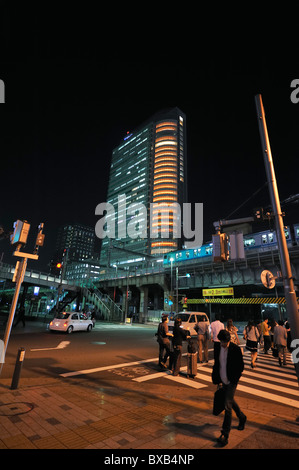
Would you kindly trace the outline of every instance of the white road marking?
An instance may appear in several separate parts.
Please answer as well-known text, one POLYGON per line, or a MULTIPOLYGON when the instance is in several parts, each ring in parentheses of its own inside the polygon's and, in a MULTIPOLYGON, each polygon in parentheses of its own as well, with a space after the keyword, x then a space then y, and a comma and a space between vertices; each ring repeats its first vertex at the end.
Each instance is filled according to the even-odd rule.
MULTIPOLYGON (((273 380, 276 378, 275 377, 261 373, 256 372, 256 370, 251 371, 249 370, 245 370, 244 369, 243 374, 253 376, 253 377, 262 379, 267 380, 273 380)), ((296 377, 290 377, 291 380, 284 380, 280 375, 278 371, 274 371, 270 373, 277 375, 280 378, 276 380, 278 380, 280 384, 282 384, 290 386, 294 386, 298 385, 298 382, 296 377)), ((259 368, 258 370, 261 372, 265 371, 266 373, 266 369, 259 368)))
MULTIPOLYGON (((292 406, 299 409, 299 401, 294 400, 284 396, 278 395, 271 393, 258 389, 253 388, 242 385, 240 382, 244 383, 243 377, 242 377, 237 387, 237 390, 241 391, 274 401, 292 406)), ((211 384, 211 377, 207 375, 201 374, 197 374, 195 378, 210 382, 211 384)), ((280 388, 286 393, 293 394, 298 396, 298 391, 291 390, 284 387, 280 388)), ((261 385, 261 386, 265 387, 265 384, 262 382, 255 381, 256 383, 261 385)), ((269 388, 275 389, 271 384, 267 384, 269 388)), ((245 378, 245 382, 249 381, 245 378)), ((253 383, 253 381, 250 382, 253 383)))
POLYGON ((251 394, 280 403, 281 404, 285 404, 291 406, 295 408, 299 408, 299 401, 294 400, 287 397, 270 393, 241 385, 238 385, 237 390, 238 390, 251 394))
POLYGON ((195 380, 182 377, 179 376, 165 375, 165 378, 169 379, 173 381, 177 382, 196 389, 207 387, 207 385, 202 384, 199 382, 195 381, 195 380))
POLYGON ((160 372, 158 373, 150 374, 143 376, 135 378, 133 380, 140 383, 146 381, 158 378, 165 376, 166 376, 167 373, 165 372, 160 372))
POLYGON ((280 386, 272 383, 268 383, 256 380, 246 377, 242 376, 240 380, 241 383, 245 382, 258 386, 265 388, 270 388, 268 389, 274 390, 292 395, 297 396, 299 399, 299 391, 298 389, 296 390, 285 387, 280 386))
POLYGON ((30 349, 30 351, 45 351, 50 350, 63 349, 67 347, 70 343, 70 341, 64 341, 60 342, 58 346, 54 348, 44 348, 34 349, 30 349))
MULTIPOLYGON (((264 357, 258 364, 258 368, 260 375, 257 371, 246 370, 240 380, 237 390, 253 395, 283 404, 294 407, 299 409, 299 400, 295 400, 284 395, 280 395, 244 385, 242 383, 250 383, 261 387, 279 391, 285 394, 299 396, 298 390, 262 381, 255 380, 249 377, 243 376, 246 375, 254 376, 257 378, 263 378, 268 381, 274 381, 283 384, 296 387, 297 385, 295 371, 291 368, 283 375, 283 369, 278 366, 270 365, 267 360, 271 363, 274 358, 264 357), (267 372, 268 375, 261 376, 262 372, 267 372), (294 383, 290 382, 294 379, 294 383)), ((198 370, 206 373, 197 373, 195 381, 181 376, 172 376, 169 371, 165 371, 134 378, 133 380, 140 383, 161 377, 180 383, 187 386, 199 389, 208 386, 198 381, 208 382, 212 385, 211 370, 213 366, 213 359, 208 363, 202 364, 198 366, 198 370)), ((118 364, 91 369, 88 369, 60 374, 63 377, 68 377, 99 372, 114 369, 133 366, 157 361, 156 357, 144 360, 118 364)), ((244 357, 245 363, 250 362, 249 352, 245 352, 244 357)), ((186 372, 187 366, 181 368, 181 372, 186 372)))
POLYGON ((153 362, 157 360, 157 358, 152 358, 150 359, 144 360, 127 363, 118 364, 106 366, 101 367, 92 369, 88 369, 77 371, 60 374, 60 376, 65 377, 69 377, 78 375, 82 375, 94 373, 111 369, 126 367, 132 366, 133 365, 137 365, 150 362, 153 362))
POLYGON ((197 389, 206 387, 207 386, 196 381, 179 376, 174 376, 169 372, 171 371, 164 371, 166 372, 161 372, 153 374, 146 375, 141 377, 134 378, 133 381, 139 382, 139 383, 158 378, 163 377, 171 380, 197 389))

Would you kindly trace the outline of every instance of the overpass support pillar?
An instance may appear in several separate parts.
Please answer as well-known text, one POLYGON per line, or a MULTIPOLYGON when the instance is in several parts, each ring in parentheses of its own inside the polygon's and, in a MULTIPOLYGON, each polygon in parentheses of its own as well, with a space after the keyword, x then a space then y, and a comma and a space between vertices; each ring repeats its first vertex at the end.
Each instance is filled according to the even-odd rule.
POLYGON ((125 287, 121 287, 122 299, 122 311, 124 315, 124 317, 126 316, 128 308, 127 301, 128 301, 127 296, 127 288, 125 287))
POLYGON ((146 322, 147 321, 148 313, 148 287, 146 286, 140 286, 139 288, 140 292, 140 296, 139 315, 139 322, 142 323, 146 322))

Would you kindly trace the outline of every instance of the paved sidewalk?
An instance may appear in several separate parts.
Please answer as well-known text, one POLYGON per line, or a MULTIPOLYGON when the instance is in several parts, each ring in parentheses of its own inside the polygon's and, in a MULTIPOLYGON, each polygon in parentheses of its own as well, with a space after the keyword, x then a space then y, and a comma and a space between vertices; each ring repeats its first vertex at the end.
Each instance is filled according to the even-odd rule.
MULTIPOLYGON (((207 388, 196 390, 177 384, 171 386, 156 382, 150 384, 133 382, 126 379, 109 383, 91 376, 78 376, 74 378, 45 379, 39 383, 33 379, 21 379, 18 390, 10 390, 10 380, 0 379, 0 449, 150 449, 179 449, 183 450, 202 449, 217 449, 216 439, 220 434, 223 415, 216 417, 212 415, 213 390, 207 388)), ((233 424, 229 442, 225 449, 299 449, 299 414, 297 409, 251 398, 246 398, 237 392, 237 400, 248 418, 244 432, 237 430, 237 420, 233 413, 233 424)))

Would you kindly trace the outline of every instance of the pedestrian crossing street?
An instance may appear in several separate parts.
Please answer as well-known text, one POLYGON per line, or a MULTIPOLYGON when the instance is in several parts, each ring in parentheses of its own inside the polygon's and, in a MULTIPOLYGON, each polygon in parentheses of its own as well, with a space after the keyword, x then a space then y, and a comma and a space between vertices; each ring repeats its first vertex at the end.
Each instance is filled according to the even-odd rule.
MULTIPOLYGON (((291 354, 287 354, 287 362, 286 366, 280 367, 278 363, 278 359, 273 357, 271 353, 258 355, 257 366, 254 370, 251 367, 251 357, 249 352, 244 351, 244 359, 245 367, 237 388, 238 392, 242 392, 276 402, 294 407, 299 409, 299 392, 298 381, 292 361, 291 354)), ((214 361, 210 360, 209 363, 198 364, 197 374, 194 379, 187 378, 187 367, 181 367, 181 372, 180 376, 175 377, 171 375, 169 371, 158 373, 136 378, 133 380, 141 382, 161 377, 177 382, 190 387, 199 389, 205 387, 212 383, 211 376, 213 364, 214 361)), ((181 360, 183 365, 184 359, 181 360)))

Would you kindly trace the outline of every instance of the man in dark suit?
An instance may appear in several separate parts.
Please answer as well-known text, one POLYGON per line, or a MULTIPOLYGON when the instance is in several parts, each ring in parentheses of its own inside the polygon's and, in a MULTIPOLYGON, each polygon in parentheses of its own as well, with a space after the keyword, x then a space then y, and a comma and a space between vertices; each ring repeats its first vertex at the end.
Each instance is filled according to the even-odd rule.
POLYGON ((240 347, 230 341, 230 333, 226 330, 222 329, 218 334, 218 338, 221 346, 215 355, 215 360, 212 373, 212 380, 214 384, 222 384, 225 392, 225 413, 220 437, 216 440, 224 447, 228 442, 228 438, 231 427, 232 413, 232 409, 234 410, 239 420, 238 430, 243 430, 245 426, 246 418, 245 414, 241 411, 238 405, 234 399, 234 397, 238 382, 244 369, 244 363, 242 353, 240 347))

